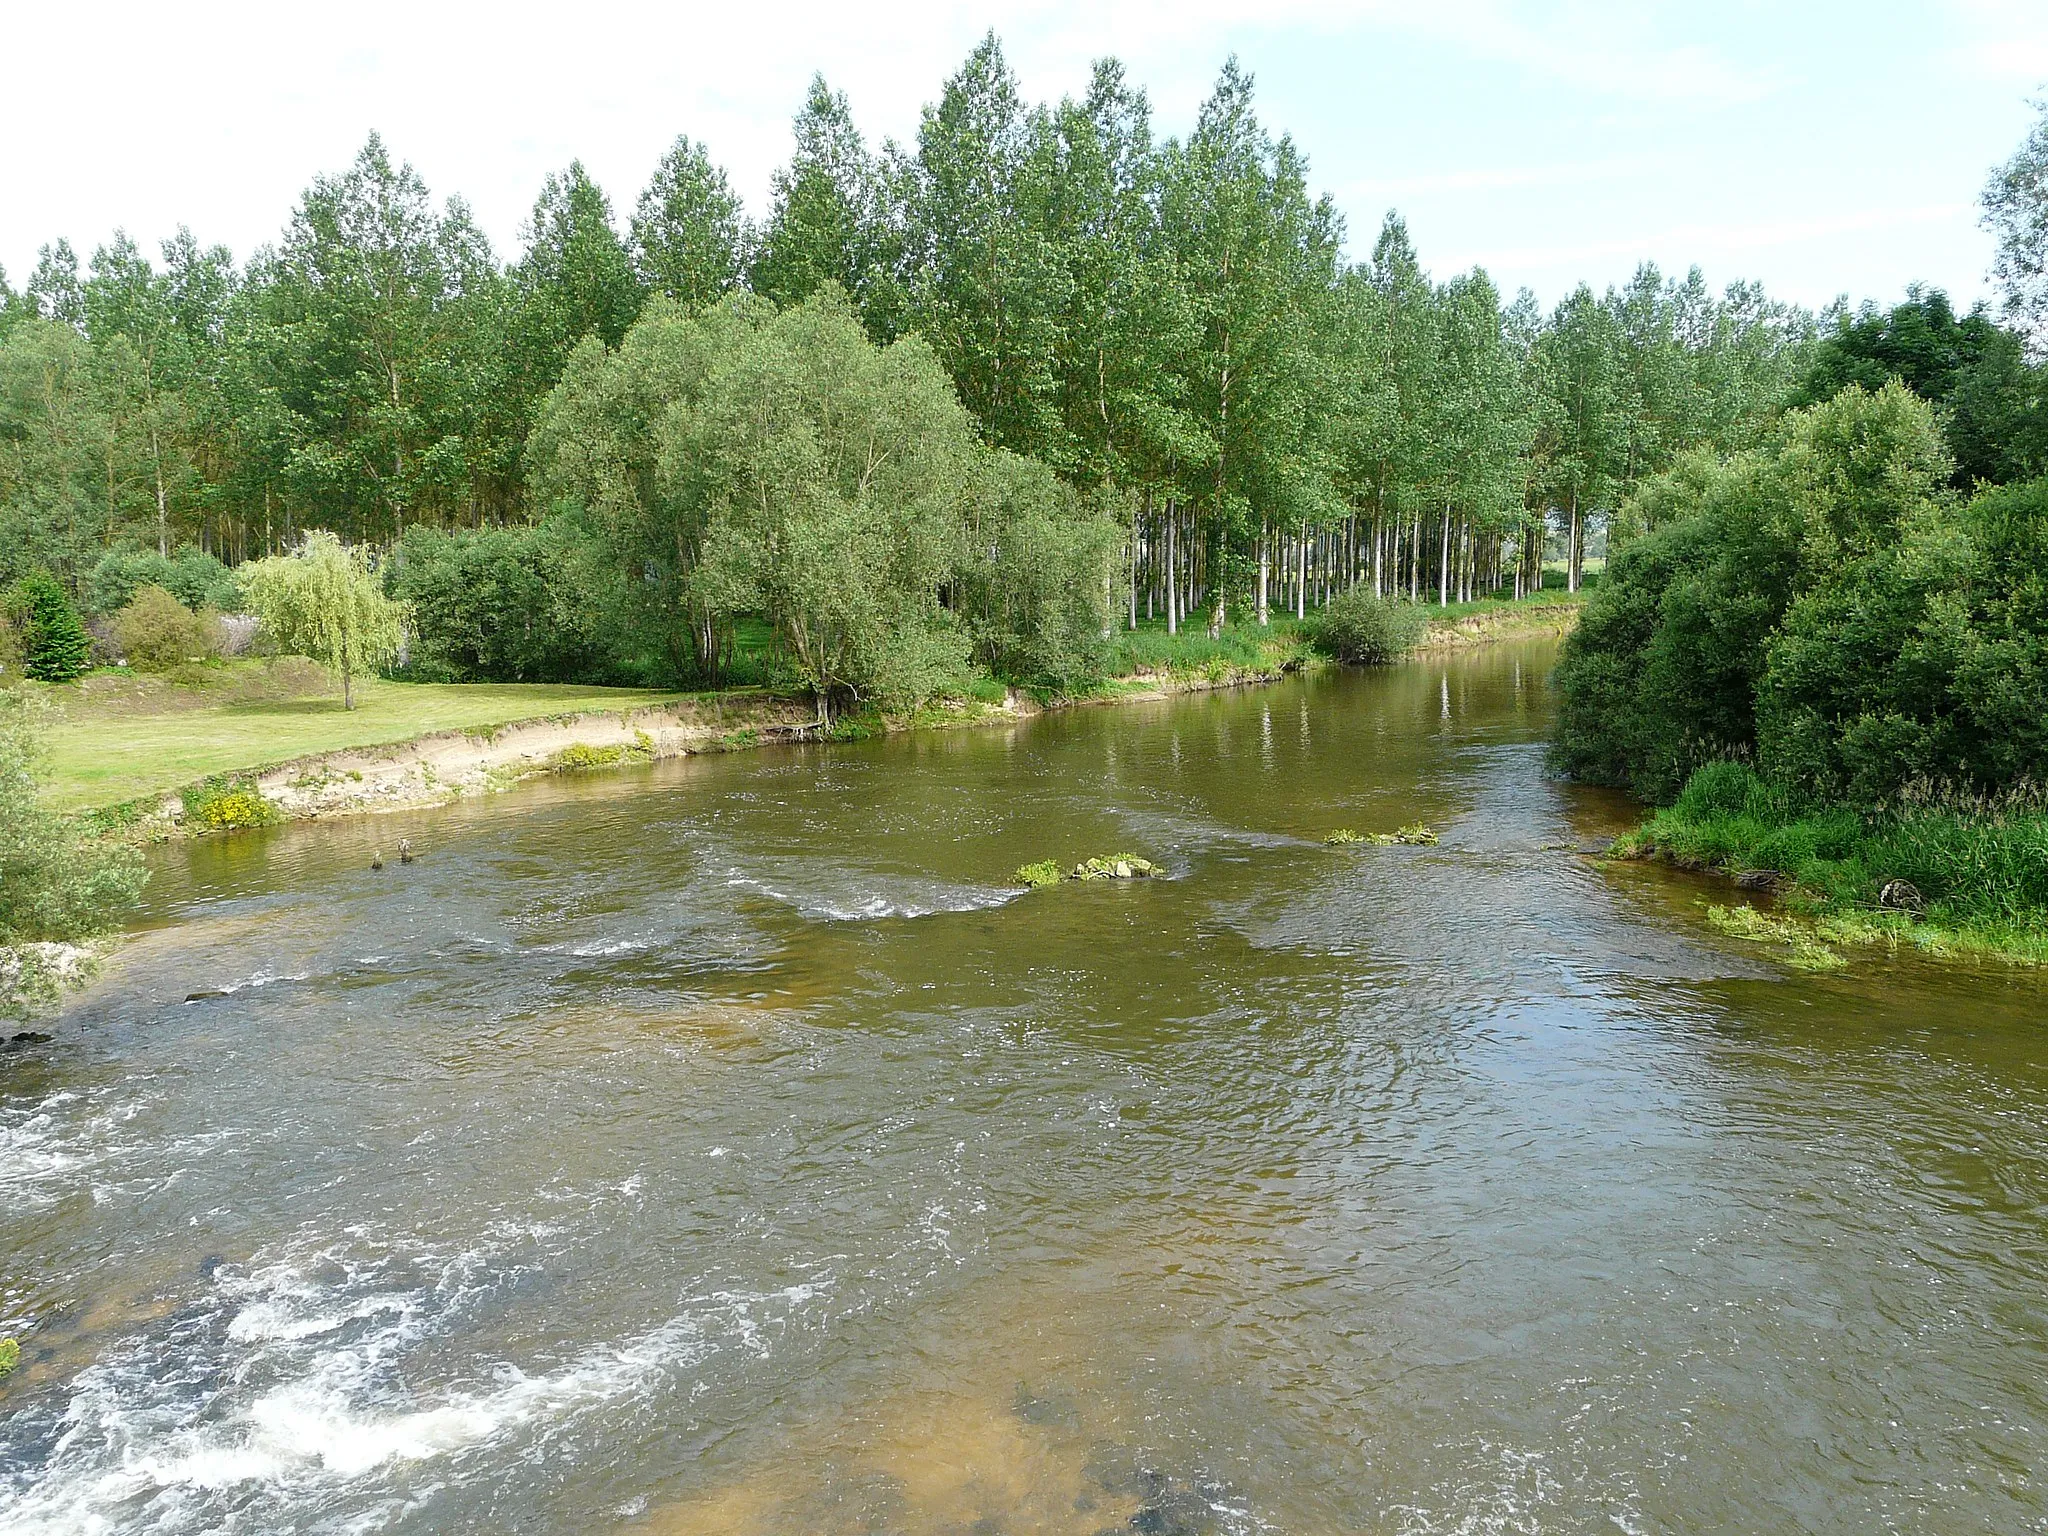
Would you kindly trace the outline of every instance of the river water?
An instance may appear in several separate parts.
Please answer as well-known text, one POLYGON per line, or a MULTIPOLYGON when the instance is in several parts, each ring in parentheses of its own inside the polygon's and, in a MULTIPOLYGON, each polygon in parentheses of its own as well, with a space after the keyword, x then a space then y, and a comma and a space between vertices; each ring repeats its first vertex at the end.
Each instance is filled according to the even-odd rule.
POLYGON ((24 1366, 0 1387, 0 1532, 1305 1532, 2048 1531, 2048 985, 2026 973, 1864 958, 1836 976, 1792 975, 1704 924, 1700 883, 1585 857, 1630 811, 1542 776, 1551 648, 1535 643, 1236 692, 833 748, 779 749, 544 782, 447 810, 205 840, 159 853, 145 930, 46 1046, 0 1056, 0 1331, 22 1338, 24 1366), (1162 862, 1169 879, 1016 892, 1016 865, 1128 849, 1162 862), (1435 824, 1439 847, 1322 847, 1326 832, 1435 824), (409 835, 422 859, 367 868, 409 835))

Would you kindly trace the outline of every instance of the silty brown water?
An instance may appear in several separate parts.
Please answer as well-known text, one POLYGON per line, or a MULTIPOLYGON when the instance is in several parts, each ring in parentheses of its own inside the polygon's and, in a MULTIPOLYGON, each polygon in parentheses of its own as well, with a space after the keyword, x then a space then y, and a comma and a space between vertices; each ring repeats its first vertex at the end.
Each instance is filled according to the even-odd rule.
POLYGON ((0 1064, 1 1313, 26 1362, 0 1389, 0 1531, 1138 1532, 2019 1531, 2048 1529, 2048 1242, 2044 983, 2028 973, 1866 958, 1834 977, 1789 975, 1700 920, 1708 885, 1643 869, 1606 870, 1578 851, 1628 823, 1628 806, 1542 776, 1551 649, 1541 643, 1137 708, 1074 710, 1014 727, 698 760, 544 783, 442 812, 207 840, 159 852, 146 930, 50 1045, 0 1064), (1129 849, 1162 862, 1170 879, 1015 892, 1017 864, 1129 849), (1387 830, 1420 819, 1441 829, 1437 848, 1321 847, 1331 829, 1387 830), (371 873, 368 854, 404 835, 424 858, 371 873))

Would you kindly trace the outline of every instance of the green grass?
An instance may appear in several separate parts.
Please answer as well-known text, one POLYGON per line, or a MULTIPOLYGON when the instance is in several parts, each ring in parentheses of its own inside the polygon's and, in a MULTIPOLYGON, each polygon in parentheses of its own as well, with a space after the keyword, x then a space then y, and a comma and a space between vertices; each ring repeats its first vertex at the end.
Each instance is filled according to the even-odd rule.
POLYGON ((1168 634, 1164 618, 1145 621, 1135 630, 1121 631, 1112 638, 1105 676, 1112 681, 1147 676, 1181 678, 1208 677, 1220 681, 1237 674, 1275 671, 1307 661, 1312 654, 1301 624, 1290 617, 1275 617, 1263 631, 1254 625, 1230 625, 1216 639, 1209 638, 1203 615, 1197 613, 1178 634, 1168 634))
POLYGON ((622 710, 675 701, 684 695, 644 690, 541 684, 422 684, 367 680, 356 684, 357 709, 343 711, 339 695, 309 694, 290 686, 265 688, 267 668, 258 661, 196 669, 174 681, 106 674, 40 690, 64 712, 48 733, 51 773, 44 792, 49 804, 67 810, 108 805, 167 791, 210 776, 265 766, 316 753, 389 744, 444 730, 485 731, 522 720, 579 712, 622 710))
POLYGON ((1473 617, 1541 611, 1574 609, 1583 605, 1591 589, 1590 585, 1576 594, 1566 592, 1561 586, 1546 586, 1542 591, 1520 599, 1507 596, 1477 598, 1468 602, 1455 602, 1441 608, 1432 601, 1424 605, 1432 622, 1449 622, 1473 617))
MULTIPOLYGON (((2017 796, 1998 801, 1941 801, 1903 805, 1867 815, 1844 807, 1800 807, 1739 763, 1717 763, 1696 771, 1673 806, 1655 813, 1640 830, 1615 844, 1614 856, 1656 859, 1682 868, 1771 873, 1783 881, 1782 905, 1810 922, 1813 940, 1914 948, 1941 955, 1977 954, 2048 965, 2048 808, 2036 797, 2017 796), (1892 880, 1910 881, 1927 903, 1924 923, 1878 907, 1879 892, 1892 880)), ((1752 919, 1722 916, 1716 924, 1743 937, 1765 937, 1752 919)))

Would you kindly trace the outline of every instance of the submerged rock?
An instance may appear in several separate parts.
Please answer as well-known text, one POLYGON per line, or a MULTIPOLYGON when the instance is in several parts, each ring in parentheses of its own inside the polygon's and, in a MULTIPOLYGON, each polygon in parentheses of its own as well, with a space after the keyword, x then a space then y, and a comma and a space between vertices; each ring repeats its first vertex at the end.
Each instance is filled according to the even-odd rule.
POLYGON ((1395 832, 1374 834, 1366 840, 1378 846, 1433 846, 1438 844, 1439 837, 1436 831, 1426 824, 1418 822, 1401 827, 1395 832))
POLYGON ((1165 874, 1164 868, 1133 854, 1119 854, 1094 858, 1075 864, 1068 878, 1084 881, 1111 879, 1153 878, 1165 874))

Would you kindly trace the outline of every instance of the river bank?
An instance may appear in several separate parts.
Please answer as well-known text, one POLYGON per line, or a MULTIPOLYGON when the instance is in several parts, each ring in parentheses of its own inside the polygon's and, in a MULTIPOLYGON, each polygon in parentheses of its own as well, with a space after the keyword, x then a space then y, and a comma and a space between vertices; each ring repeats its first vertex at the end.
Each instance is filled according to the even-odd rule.
POLYGON ((1653 811, 1639 828, 1615 841, 1609 857, 1725 877, 1749 900, 1708 905, 1708 920, 1727 935, 1763 945, 1794 967, 1822 972, 1844 966, 1841 946, 1912 950, 1940 959, 1983 958, 2030 966, 2048 965, 2048 817, 2037 800, 2021 798, 2008 803, 1903 805, 1868 815, 1844 806, 1799 806, 1740 763, 1719 763, 1696 771, 1674 805, 1653 811))
MULTIPOLYGON (((809 699, 756 691, 663 696, 619 690, 555 690, 559 694, 624 694, 634 702, 627 708, 577 708, 344 745, 230 766, 89 810, 111 832, 143 843, 283 822, 413 810, 500 790, 539 774, 586 771, 821 737, 809 699)), ((841 722, 830 735, 842 738, 1011 723, 1049 709, 1162 700, 1179 694, 1271 684, 1297 671, 1325 664, 1290 625, 1210 643, 1201 634, 1128 636, 1126 655, 1133 670, 1079 694, 1043 696, 1012 688, 995 697, 946 700, 906 717, 869 716, 841 722)), ((1417 652, 1434 652, 1562 634, 1578 616, 1578 603, 1555 598, 1458 610, 1433 621, 1417 652)), ((101 754, 91 738, 72 745, 71 758, 96 760, 101 754)), ((114 738, 133 724, 109 721, 107 736, 114 738)), ((323 720, 342 727, 347 717, 328 713, 323 720)), ((108 739, 104 751, 124 750, 117 739, 108 739)), ((211 724, 187 716, 188 730, 211 724)), ((395 692, 426 685, 384 685, 395 692)), ((381 718, 366 725, 388 732, 381 718)))

